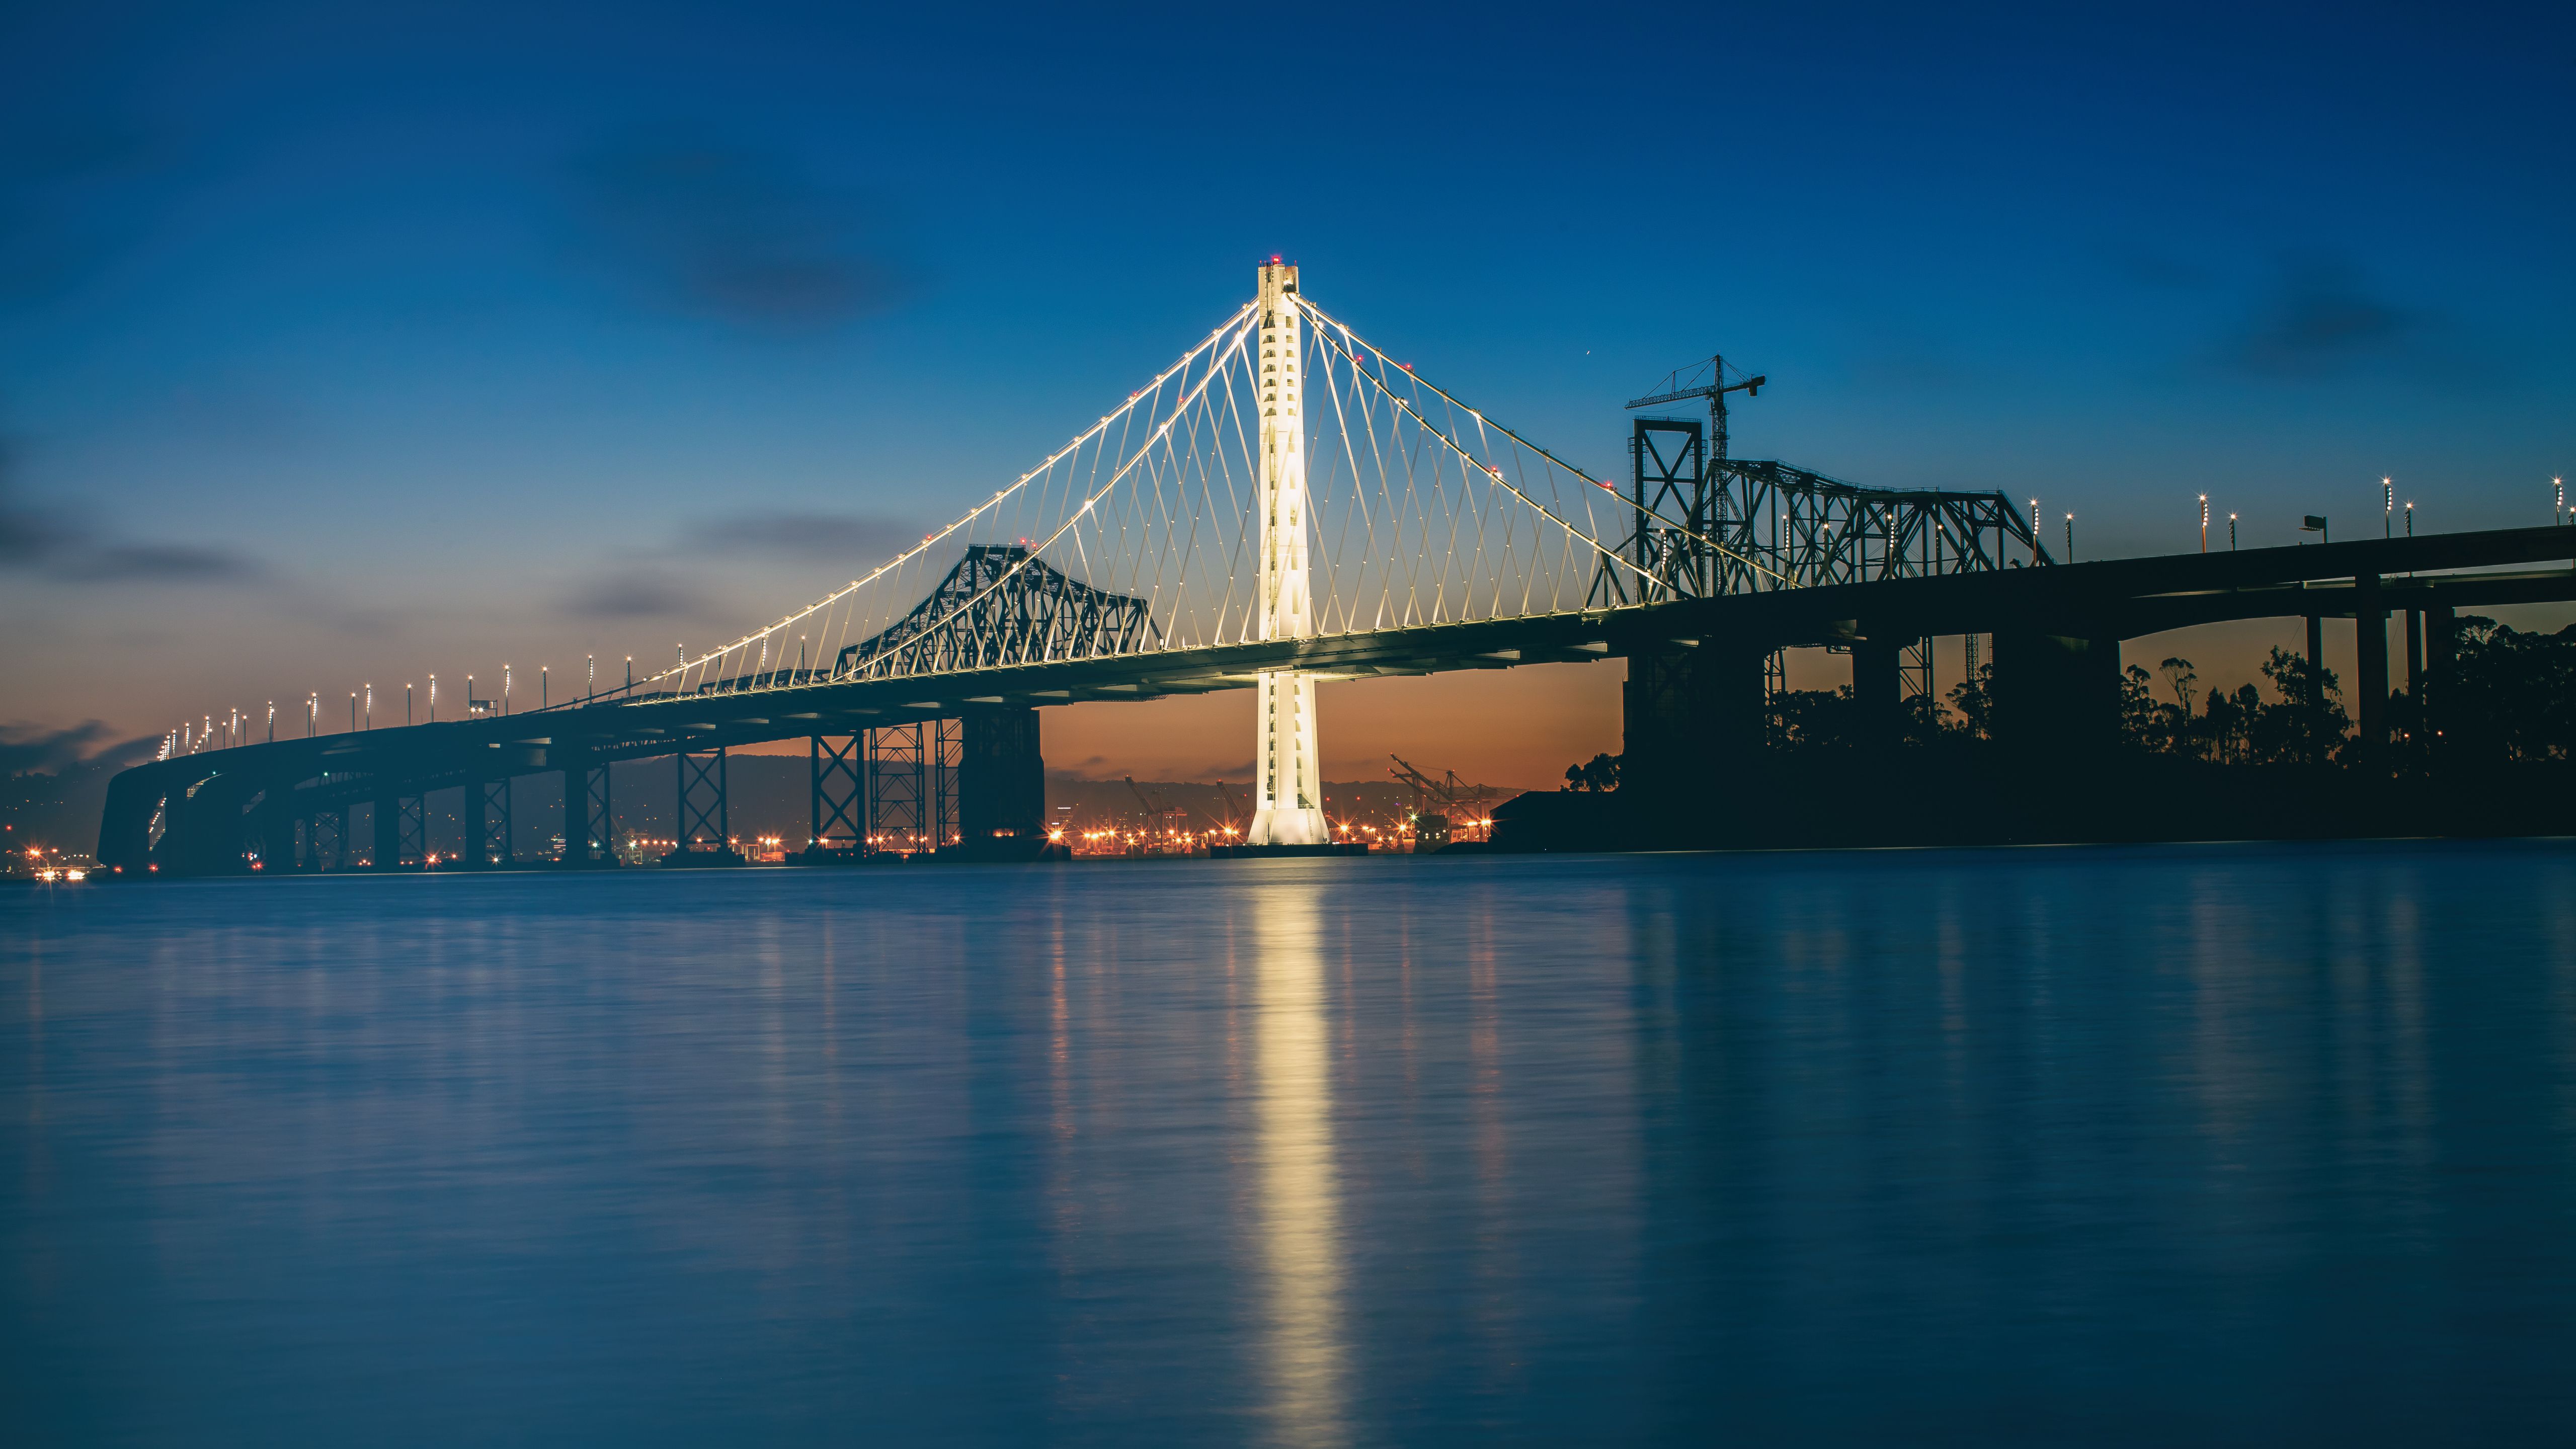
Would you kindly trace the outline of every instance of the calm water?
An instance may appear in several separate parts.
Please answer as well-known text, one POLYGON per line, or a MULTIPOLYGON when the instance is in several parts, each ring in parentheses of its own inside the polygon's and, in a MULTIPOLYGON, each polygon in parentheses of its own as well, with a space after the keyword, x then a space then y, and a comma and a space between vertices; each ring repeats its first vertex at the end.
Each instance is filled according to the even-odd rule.
POLYGON ((2530 844, 1299 862, 217 883, 0 895, 0 1429, 8 1443, 2000 1443, 2565 1442, 2576 1429, 2576 846, 2530 844))

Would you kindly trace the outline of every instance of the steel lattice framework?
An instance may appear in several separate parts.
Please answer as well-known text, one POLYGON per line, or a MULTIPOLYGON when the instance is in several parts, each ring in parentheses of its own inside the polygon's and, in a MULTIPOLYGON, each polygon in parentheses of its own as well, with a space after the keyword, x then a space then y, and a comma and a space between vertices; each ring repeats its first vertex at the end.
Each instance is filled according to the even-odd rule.
POLYGON ((891 628, 840 651, 831 677, 838 680, 919 676, 966 669, 1066 661, 1132 653, 1148 642, 1154 631, 1145 599, 1095 589, 1032 557, 1026 545, 974 545, 918 606, 891 628))
POLYGON ((1632 434, 1632 527, 1618 552, 1635 567, 1598 569, 1591 601, 1599 607, 1991 570, 2054 562, 2025 519, 2001 492, 1886 489, 1854 484, 1777 461, 1707 458, 1704 425, 1696 419, 1636 419, 1632 434))

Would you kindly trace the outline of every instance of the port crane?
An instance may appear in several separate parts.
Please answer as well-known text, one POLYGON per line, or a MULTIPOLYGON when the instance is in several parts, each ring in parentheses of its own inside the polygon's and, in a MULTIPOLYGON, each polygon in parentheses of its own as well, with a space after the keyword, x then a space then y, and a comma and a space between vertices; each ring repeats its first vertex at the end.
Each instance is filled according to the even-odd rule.
POLYGON ((1186 811, 1166 804, 1157 791, 1151 795, 1136 783, 1131 776, 1124 777, 1128 788, 1144 809, 1148 823, 1147 850, 1160 851, 1169 848, 1173 836, 1180 834, 1186 811))
POLYGON ((1447 843, 1452 824, 1463 826, 1482 818, 1478 807, 1497 795, 1489 786, 1465 784, 1453 771, 1443 771, 1441 778, 1435 779, 1403 759, 1392 755, 1391 777, 1413 789, 1416 798, 1415 825, 1417 847, 1447 843), (1453 822, 1452 814, 1464 817, 1453 822))

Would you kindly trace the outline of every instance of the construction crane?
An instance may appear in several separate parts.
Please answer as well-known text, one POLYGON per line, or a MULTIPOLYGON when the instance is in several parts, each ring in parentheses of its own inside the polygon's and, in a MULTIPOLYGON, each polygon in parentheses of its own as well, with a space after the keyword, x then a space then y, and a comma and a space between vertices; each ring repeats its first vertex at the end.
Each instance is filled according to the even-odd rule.
MULTIPOLYGON (((1730 445, 1727 396, 1739 392, 1753 398, 1768 381, 1767 374, 1730 378, 1721 353, 1691 367, 1673 370, 1650 392, 1625 404, 1630 411, 1703 398, 1710 409, 1707 423, 1671 417, 1638 417, 1631 422, 1633 533, 1616 549, 1669 597, 1705 597, 1720 591, 1727 566, 1746 567, 1751 558, 1750 509, 1726 496, 1730 445)), ((1593 603, 1629 603, 1629 584, 1604 562, 1593 603)))
POLYGON ((1731 384, 1726 381, 1722 354, 1715 354, 1705 363, 1686 370, 1676 369, 1649 395, 1629 401, 1625 406, 1628 411, 1696 398, 1707 398, 1710 411, 1709 440, 1713 459, 1722 464, 1729 456, 1728 412, 1725 395, 1742 390, 1748 398, 1758 396, 1759 389, 1768 383, 1767 375, 1743 376, 1731 384), (1702 365, 1707 369, 1705 382, 1698 382, 1702 365))
POLYGON ((1488 786, 1466 784, 1452 771, 1444 771, 1440 779, 1434 779, 1399 757, 1391 755, 1391 777, 1413 789, 1416 799, 1415 821, 1417 849, 1447 843, 1452 813, 1464 815, 1456 824, 1472 824, 1482 817, 1477 807, 1497 794, 1488 786))
POLYGON ((1219 825, 1230 836, 1239 834, 1249 821, 1249 815, 1232 795, 1226 783, 1221 780, 1215 783, 1226 810, 1226 817, 1219 825))

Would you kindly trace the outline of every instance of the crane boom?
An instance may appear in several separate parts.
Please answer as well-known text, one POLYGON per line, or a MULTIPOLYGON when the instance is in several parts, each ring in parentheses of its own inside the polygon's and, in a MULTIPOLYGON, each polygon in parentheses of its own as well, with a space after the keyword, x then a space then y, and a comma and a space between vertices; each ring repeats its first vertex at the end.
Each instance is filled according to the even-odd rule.
MULTIPOLYGON (((1710 370, 1710 382, 1684 386, 1684 370, 1677 369, 1663 380, 1657 391, 1626 403, 1625 407, 1630 410, 1696 398, 1717 399, 1727 392, 1744 391, 1748 397, 1757 396, 1759 389, 1768 383, 1767 374, 1745 377, 1731 384, 1725 382, 1722 355, 1713 355, 1706 365, 1710 370)), ((1694 379, 1700 374, 1697 366, 1687 372, 1694 379)))

